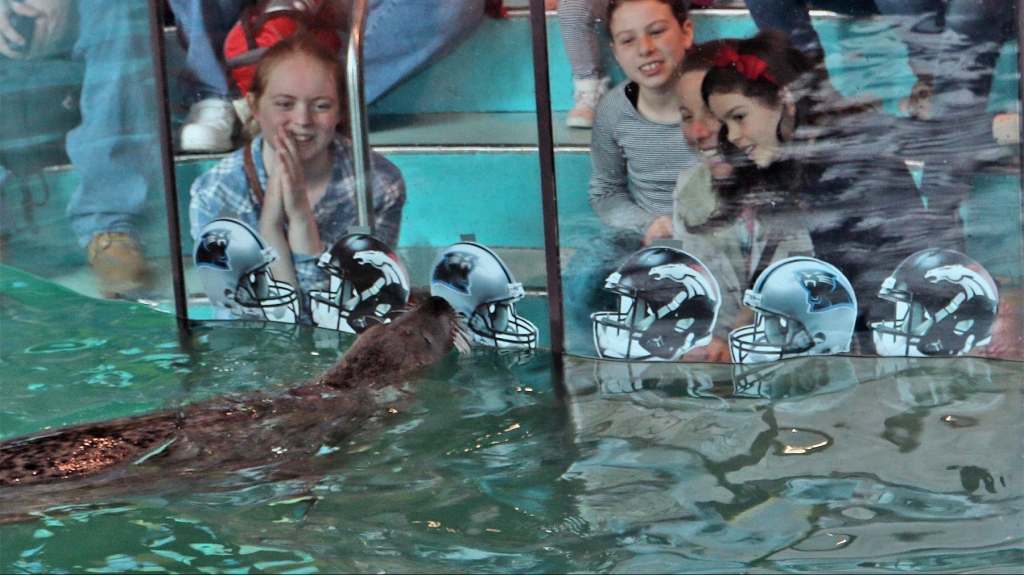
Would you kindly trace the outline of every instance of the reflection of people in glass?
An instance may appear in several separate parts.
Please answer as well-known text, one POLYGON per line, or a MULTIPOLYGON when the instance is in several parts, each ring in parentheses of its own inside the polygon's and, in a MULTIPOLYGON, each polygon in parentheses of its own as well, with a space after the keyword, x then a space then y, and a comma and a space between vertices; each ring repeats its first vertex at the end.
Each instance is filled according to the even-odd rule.
POLYGON ((1001 45, 1013 37, 1014 2, 998 0, 746 0, 751 16, 761 30, 772 29, 786 33, 801 51, 819 61, 823 61, 824 51, 808 12, 810 8, 829 10, 853 16, 880 14, 892 25, 907 48, 909 65, 917 79, 908 96, 899 102, 899 110, 911 120, 900 124, 901 144, 907 157, 925 162, 921 189, 930 209, 945 219, 951 248, 963 250, 962 225, 959 208, 970 192, 972 171, 983 161, 990 161, 1000 155, 993 136, 1004 143, 1017 143, 1017 118, 1011 114, 991 120, 987 107, 1001 45))
POLYGON ((890 270, 909 255, 942 240, 903 161, 895 156, 895 142, 891 142, 891 119, 841 97, 819 71, 815 63, 793 47, 788 38, 776 32, 763 32, 732 47, 723 48, 702 84, 702 95, 714 114, 724 123, 728 141, 739 149, 741 164, 734 169, 738 192, 762 214, 800 215, 811 237, 816 257, 837 267, 850 281, 861 304, 858 325, 860 352, 872 350, 865 317, 884 315, 892 303, 873 297, 890 270))
MULTIPOLYGON (((108 298, 141 295, 151 287, 153 278, 142 252, 136 228, 148 191, 162 189, 156 111, 151 105, 155 92, 149 41, 150 33, 146 2, 112 2, 93 0, 0 0, 0 54, 7 59, 0 66, 0 81, 9 82, 8 75, 23 66, 29 70, 29 81, 40 79, 32 76, 33 65, 46 59, 70 59, 85 62, 79 104, 82 122, 67 134, 66 149, 80 182, 66 210, 80 246, 87 249, 89 262, 99 282, 99 293, 108 298)), ((20 166, 8 166, 16 174, 20 166)))
MULTIPOLYGON (((234 153, 195 180, 191 189, 190 224, 194 237, 210 220, 226 212, 256 229, 280 257, 270 266, 275 277, 303 292, 303 317, 308 316, 308 293, 314 289, 327 289, 329 276, 315 264, 323 251, 347 233, 357 218, 351 144, 336 133, 343 121, 343 77, 337 55, 309 35, 296 35, 275 44, 260 59, 247 100, 262 133, 247 147, 234 153)), ((406 186, 398 168, 378 154, 372 154, 372 185, 377 236, 391 246, 397 242, 406 186)))
POLYGON ((743 292, 768 264, 796 255, 811 255, 813 250, 809 236, 798 219, 767 213, 758 214, 755 205, 744 204, 744 196, 735 197, 735 192, 742 188, 732 180, 733 167, 725 155, 736 151, 719 137, 722 125, 707 107, 701 95, 701 85, 719 50, 725 46, 735 46, 736 40, 717 40, 694 46, 687 53, 677 85, 684 137, 689 145, 700 153, 702 162, 681 172, 675 191, 674 233, 684 249, 698 255, 708 266, 722 288, 722 306, 712 343, 688 353, 686 360, 729 361, 728 333, 734 328, 751 323, 749 308, 742 308, 743 292))
POLYGON ((608 19, 613 51, 628 80, 612 89, 602 100, 598 107, 592 135, 590 203, 604 223, 640 233, 646 246, 652 239, 672 237, 672 189, 680 169, 696 164, 698 158, 684 143, 679 127, 680 120, 675 85, 685 52, 693 42, 693 23, 689 20, 683 0, 615 0, 609 6, 608 19))

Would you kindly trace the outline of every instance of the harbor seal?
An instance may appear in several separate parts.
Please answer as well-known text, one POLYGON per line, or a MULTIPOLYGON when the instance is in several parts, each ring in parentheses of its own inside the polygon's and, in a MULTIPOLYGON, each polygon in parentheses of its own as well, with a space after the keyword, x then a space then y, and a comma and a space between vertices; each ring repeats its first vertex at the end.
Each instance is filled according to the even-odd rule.
POLYGON ((444 298, 432 297, 387 324, 375 325, 363 333, 341 359, 314 382, 262 391, 253 396, 221 397, 144 415, 74 426, 0 442, 0 503, 5 521, 10 519, 13 500, 22 491, 32 500, 41 492, 50 493, 72 486, 123 485, 137 490, 137 485, 170 477, 180 478, 206 471, 235 471, 313 457, 334 446, 376 414, 386 409, 380 396, 417 370, 434 365, 456 348, 466 352, 470 342, 462 321, 444 298))

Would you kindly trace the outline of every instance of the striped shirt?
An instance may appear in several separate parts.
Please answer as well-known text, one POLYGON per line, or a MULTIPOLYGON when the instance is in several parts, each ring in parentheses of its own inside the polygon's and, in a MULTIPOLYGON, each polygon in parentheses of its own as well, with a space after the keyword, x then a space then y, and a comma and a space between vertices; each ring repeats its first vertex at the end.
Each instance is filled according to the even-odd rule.
POLYGON ((561 0, 558 5, 558 18, 565 51, 570 63, 573 79, 598 79, 605 75, 599 36, 595 28, 596 22, 606 20, 609 0, 561 0))
POLYGON ((656 218, 673 215, 673 192, 678 176, 682 170, 696 165, 700 160, 683 138, 681 122, 661 123, 644 118, 627 95, 627 87, 631 84, 628 80, 610 90, 601 100, 596 112, 591 145, 591 176, 589 198, 594 210, 606 225, 630 229, 644 234, 656 218))
MULTIPOLYGON (((198 177, 192 184, 189 214, 192 238, 197 241, 202 228, 213 219, 224 216, 237 218, 258 230, 262 206, 254 201, 244 169, 243 148, 226 157, 212 168, 198 177)), ((357 218, 353 153, 350 142, 338 136, 332 146, 334 156, 333 173, 324 196, 312 209, 321 239, 328 249, 339 239, 348 233, 349 227, 355 225, 357 218)), ((391 247, 397 244, 402 211, 406 198, 405 182, 399 169, 381 155, 371 151, 371 187, 374 195, 375 235, 391 247)), ((302 291, 307 297, 310 290, 327 289, 330 277, 315 264, 320 254, 293 254, 293 262, 302 291)), ((253 139, 252 156, 260 183, 266 190, 267 176, 262 153, 263 135, 253 139)))

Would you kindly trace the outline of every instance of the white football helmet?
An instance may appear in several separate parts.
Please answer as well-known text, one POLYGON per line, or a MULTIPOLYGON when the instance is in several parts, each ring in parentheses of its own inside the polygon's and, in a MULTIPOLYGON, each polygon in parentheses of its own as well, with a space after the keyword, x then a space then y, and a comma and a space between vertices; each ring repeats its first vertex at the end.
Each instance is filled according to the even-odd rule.
POLYGON ((852 286, 843 273, 829 263, 810 257, 793 257, 776 262, 759 275, 753 287, 745 292, 744 303, 755 311, 755 324, 734 329, 730 334, 730 351, 734 363, 755 363, 801 356, 834 354, 849 351, 857 315, 857 300, 852 286))
POLYGON ((277 254, 252 227, 242 221, 231 218, 218 218, 209 222, 203 229, 193 251, 197 272, 205 292, 215 306, 228 310, 232 315, 242 319, 295 323, 299 313, 297 290, 287 283, 274 280, 269 267, 270 263, 277 259, 277 254))
POLYGON ((524 297, 525 292, 521 283, 517 282, 505 263, 490 249, 476 242, 463 241, 445 248, 435 261, 431 279, 431 294, 446 299, 458 313, 465 317, 475 343, 502 348, 536 349, 538 332, 534 324, 516 314, 514 303, 524 297))

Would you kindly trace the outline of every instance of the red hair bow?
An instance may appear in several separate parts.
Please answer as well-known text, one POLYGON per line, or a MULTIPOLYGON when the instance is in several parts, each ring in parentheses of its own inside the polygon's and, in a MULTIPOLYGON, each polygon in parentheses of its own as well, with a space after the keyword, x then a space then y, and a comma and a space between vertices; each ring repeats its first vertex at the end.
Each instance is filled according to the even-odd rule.
POLYGON ((720 49, 715 58, 712 66, 719 67, 734 66, 739 73, 750 80, 755 80, 762 78, 774 84, 778 85, 778 83, 772 74, 768 71, 768 64, 756 56, 747 54, 741 55, 733 48, 727 46, 720 49))

